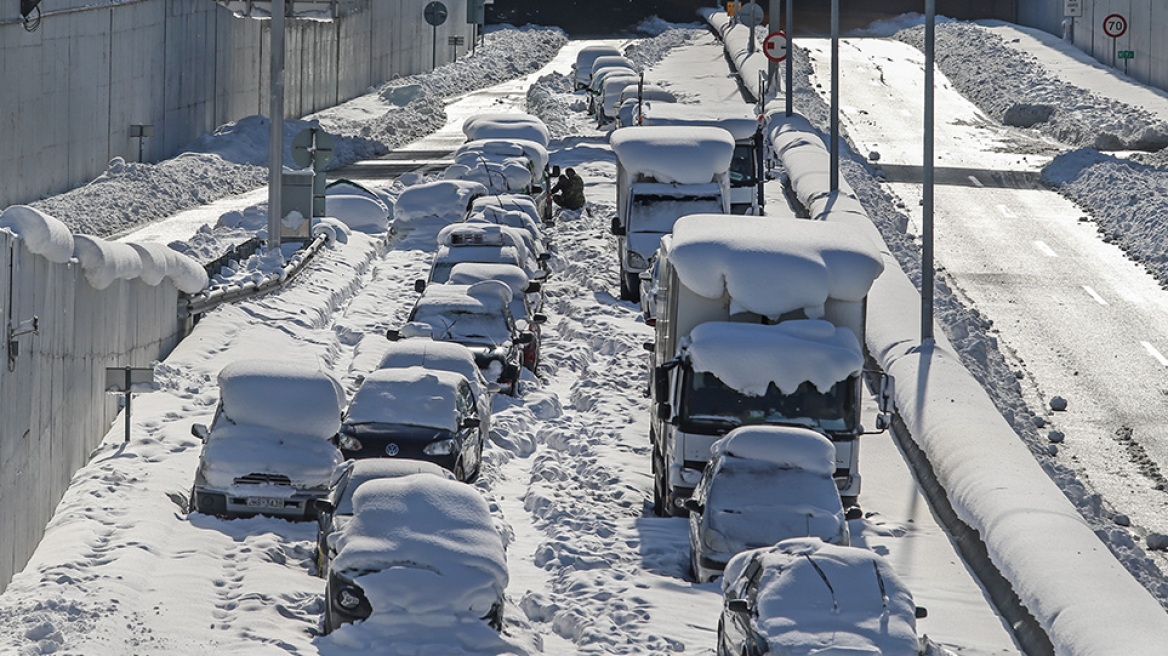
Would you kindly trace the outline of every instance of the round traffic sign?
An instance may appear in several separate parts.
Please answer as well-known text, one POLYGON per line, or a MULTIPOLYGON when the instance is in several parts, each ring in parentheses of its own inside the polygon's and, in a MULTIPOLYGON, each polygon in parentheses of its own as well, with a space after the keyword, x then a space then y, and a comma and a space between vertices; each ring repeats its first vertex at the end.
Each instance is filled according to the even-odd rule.
POLYGON ((1103 28, 1106 35, 1113 38, 1117 38, 1125 34, 1128 27, 1127 21, 1125 17, 1119 14, 1111 14, 1104 19, 1103 28))
POLYGON ((752 28, 763 23, 765 12, 761 5, 752 2, 748 4, 743 4, 736 14, 739 22, 744 25, 752 28))
POLYGON ((435 27, 442 25, 447 20, 448 13, 447 7, 441 2, 436 0, 427 4, 424 9, 424 17, 427 23, 435 27))
POLYGON ((782 30, 768 34, 763 43, 763 51, 766 57, 772 61, 781 62, 785 60, 787 56, 787 48, 786 35, 782 30))

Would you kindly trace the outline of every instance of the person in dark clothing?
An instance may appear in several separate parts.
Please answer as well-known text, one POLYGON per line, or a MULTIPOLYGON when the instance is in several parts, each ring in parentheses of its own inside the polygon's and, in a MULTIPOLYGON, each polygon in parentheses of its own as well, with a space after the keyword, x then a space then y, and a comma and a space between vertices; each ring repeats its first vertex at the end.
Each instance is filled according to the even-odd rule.
POLYGON ((585 203, 584 188, 584 182, 576 173, 573 168, 567 168, 551 191, 553 201, 562 208, 573 210, 578 210, 584 207, 585 203))

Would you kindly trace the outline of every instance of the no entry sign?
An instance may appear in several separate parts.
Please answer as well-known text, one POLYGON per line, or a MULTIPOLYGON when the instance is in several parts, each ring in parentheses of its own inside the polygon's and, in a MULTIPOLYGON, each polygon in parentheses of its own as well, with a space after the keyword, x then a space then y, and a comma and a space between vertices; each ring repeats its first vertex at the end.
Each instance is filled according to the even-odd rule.
POLYGON ((1117 38, 1125 34, 1128 27, 1127 21, 1125 17, 1119 14, 1111 14, 1104 19, 1103 28, 1106 35, 1113 38, 1117 38))
POLYGON ((773 61, 780 62, 785 60, 787 56, 787 52, 786 35, 782 30, 768 34, 763 43, 763 51, 766 57, 773 61))

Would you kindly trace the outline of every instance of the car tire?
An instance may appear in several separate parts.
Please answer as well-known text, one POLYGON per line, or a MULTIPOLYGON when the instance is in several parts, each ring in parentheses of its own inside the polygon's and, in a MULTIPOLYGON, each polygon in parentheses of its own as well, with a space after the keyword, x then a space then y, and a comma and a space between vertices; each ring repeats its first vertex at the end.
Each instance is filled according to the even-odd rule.
POLYGON ((635 273, 627 273, 622 271, 620 275, 621 276, 620 289, 620 299, 626 301, 630 301, 636 303, 640 301, 640 284, 639 275, 635 273))
POLYGON ((196 496, 196 492, 194 487, 192 487, 188 501, 188 508, 187 506, 188 515, 198 512, 197 507, 196 496))
POLYGON ((654 514, 660 517, 670 517, 665 491, 665 481, 663 457, 659 454, 658 450, 654 447, 652 458, 653 482, 653 490, 654 494, 653 505, 654 514))

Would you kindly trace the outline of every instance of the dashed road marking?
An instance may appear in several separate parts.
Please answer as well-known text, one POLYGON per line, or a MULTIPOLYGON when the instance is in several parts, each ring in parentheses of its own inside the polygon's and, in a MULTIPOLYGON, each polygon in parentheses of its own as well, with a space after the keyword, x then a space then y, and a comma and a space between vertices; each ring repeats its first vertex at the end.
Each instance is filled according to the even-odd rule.
POLYGON ((1161 354, 1156 348, 1146 341, 1141 341, 1141 343, 1148 352, 1163 366, 1168 367, 1168 358, 1161 354))
POLYGON ((998 204, 997 208, 1000 213, 1007 218, 1017 218, 1017 215, 1007 206, 1002 204, 998 204))
POLYGON ((1048 245, 1042 241, 1034 241, 1034 246, 1045 255, 1049 257, 1058 257, 1058 254, 1048 245))
POLYGON ((1082 287, 1086 293, 1092 297, 1095 301, 1101 305, 1105 306, 1109 305, 1098 293, 1089 286, 1083 285, 1082 287))

